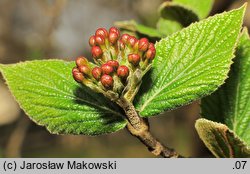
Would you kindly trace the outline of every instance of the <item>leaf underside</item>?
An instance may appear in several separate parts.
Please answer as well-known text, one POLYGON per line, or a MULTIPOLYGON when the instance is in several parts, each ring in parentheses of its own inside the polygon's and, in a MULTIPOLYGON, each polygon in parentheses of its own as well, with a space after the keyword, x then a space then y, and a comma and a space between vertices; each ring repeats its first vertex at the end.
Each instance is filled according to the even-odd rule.
POLYGON ((129 20, 131 21, 123 21, 115 22, 115 26, 116 26, 124 30, 126 30, 138 33, 142 35, 143 35, 154 38, 159 38, 163 37, 162 33, 157 30, 154 28, 153 28, 139 24, 133 20, 129 20))
POLYGON ((200 137, 207 147, 213 154, 214 156, 224 158, 245 158, 250 157, 250 149, 238 136, 234 134, 234 132, 229 129, 226 125, 207 120, 208 119, 198 119, 196 122, 195 127, 200 137))
POLYGON ((140 91, 138 93, 134 103, 141 116, 146 117, 158 114, 166 110, 169 110, 189 103, 211 93, 217 89, 225 80, 234 56, 235 45, 241 28, 244 11, 244 7, 214 16, 197 23, 195 23, 184 29, 162 40, 156 44, 156 56, 152 65, 152 70, 143 80, 140 91))
POLYGON ((31 119, 38 124, 46 127, 51 133, 58 134, 75 134, 96 135, 109 133, 117 131, 125 127, 126 123, 122 117, 121 113, 118 107, 104 98, 104 97, 91 91, 85 87, 82 87, 73 80, 71 73, 72 67, 74 67, 74 62, 66 62, 58 60, 48 60, 46 61, 32 61, 9 65, 0 65, 0 69, 12 93, 22 108, 31 119))
POLYGON ((196 13, 200 20, 201 19, 202 19, 208 16, 209 13, 212 8, 212 6, 214 2, 214 0, 173 0, 173 2, 180 4, 187 7, 191 9, 196 13))
POLYGON ((197 15, 193 10, 186 6, 181 5, 183 4, 173 2, 165 1, 159 8, 160 16, 165 19, 172 21, 175 21, 180 23, 185 27, 189 26, 190 24, 194 22, 199 21, 199 19, 197 15))

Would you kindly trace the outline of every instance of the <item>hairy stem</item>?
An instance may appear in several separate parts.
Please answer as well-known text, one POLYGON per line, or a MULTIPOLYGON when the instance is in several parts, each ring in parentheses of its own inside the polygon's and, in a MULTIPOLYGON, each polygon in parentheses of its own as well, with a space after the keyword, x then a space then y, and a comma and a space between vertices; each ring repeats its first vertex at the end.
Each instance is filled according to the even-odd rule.
POLYGON ((176 157, 182 157, 173 149, 169 148, 165 146, 156 139, 151 133, 149 129, 149 125, 147 121, 139 116, 134 107, 132 103, 128 102, 125 98, 120 98, 117 102, 119 106, 121 106, 125 112, 127 118, 129 122, 127 126, 128 131, 134 136, 138 138, 142 143, 148 147, 149 151, 151 151, 154 155, 158 156, 160 155, 167 158, 176 157))

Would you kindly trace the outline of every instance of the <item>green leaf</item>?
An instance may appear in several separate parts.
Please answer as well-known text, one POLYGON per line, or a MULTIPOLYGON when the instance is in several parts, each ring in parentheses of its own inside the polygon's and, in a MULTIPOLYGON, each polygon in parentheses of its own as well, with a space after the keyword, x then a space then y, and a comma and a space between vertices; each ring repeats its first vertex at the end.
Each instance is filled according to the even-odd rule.
POLYGON ((180 4, 191 9, 198 15, 199 19, 202 19, 208 16, 210 11, 211 11, 213 3, 214 3, 214 0, 173 0, 173 2, 180 4))
POLYGON ((74 62, 66 62, 58 60, 49 60, 47 61, 31 61, 9 65, 0 65, 0 69, 12 93, 22 108, 30 117, 34 121, 38 124, 46 127, 51 133, 60 134, 77 134, 96 135, 114 132, 123 128, 127 124, 122 118, 119 108, 115 106, 100 95, 92 92, 85 87, 80 87, 73 79, 71 73, 72 67, 74 67, 74 62))
POLYGON ((249 145, 250 145, 250 40, 246 28, 240 38, 236 52, 236 57, 230 71, 229 77, 226 82, 221 88, 211 95, 203 99, 201 104, 202 110, 202 116, 211 120, 220 122, 224 123, 249 145))
POLYGON ((242 8, 233 11, 217 15, 204 20, 198 23, 193 24, 187 28, 168 37, 162 40, 156 44, 156 56, 152 66, 152 70, 143 81, 141 88, 135 100, 135 105, 141 116, 146 117, 158 114, 166 110, 172 109, 189 103, 213 92, 223 83, 226 78, 231 64, 236 43, 242 23, 242 20, 245 7, 240 7, 242 8))
POLYGON ((157 23, 157 27, 156 25, 158 31, 164 36, 167 36, 182 29, 183 28, 181 24, 175 21, 165 20, 167 19, 160 18, 157 23))
POLYGON ((119 28, 135 32, 138 32, 140 34, 155 38, 161 38, 163 36, 159 31, 154 28, 148 27, 137 23, 133 20, 129 21, 123 21, 115 22, 115 26, 119 27, 119 28))
POLYGON ((214 156, 218 157, 229 158, 243 158, 250 157, 250 148, 235 134, 229 129, 226 125, 207 120, 208 119, 198 119, 196 122, 195 127, 200 137, 205 144, 208 149, 212 152, 214 156))
POLYGON ((163 3, 162 3, 160 7, 159 8, 160 16, 165 19, 178 22, 182 24, 185 27, 189 26, 190 24, 194 22, 199 21, 199 18, 195 12, 190 8, 183 5, 179 3, 171 2, 167 1, 163 3))

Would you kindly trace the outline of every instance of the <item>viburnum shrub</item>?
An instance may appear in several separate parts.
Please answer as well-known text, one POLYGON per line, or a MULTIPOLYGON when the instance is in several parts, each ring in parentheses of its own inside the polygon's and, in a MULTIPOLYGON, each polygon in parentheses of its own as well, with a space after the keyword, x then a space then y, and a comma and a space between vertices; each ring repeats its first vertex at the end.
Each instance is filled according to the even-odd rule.
POLYGON ((52 134, 69 134, 100 135, 115 132, 126 127, 129 132, 147 146, 153 154, 165 157, 182 157, 175 150, 164 145, 151 134, 148 118, 187 104, 195 100, 201 99, 201 118, 196 121, 195 127, 201 139, 212 153, 217 157, 250 157, 250 99, 250 42, 247 28, 242 29, 242 21, 244 16, 245 6, 240 8, 204 19, 212 6, 212 0, 202 1, 198 3, 192 3, 198 0, 175 0, 171 2, 164 2, 159 9, 161 15, 156 28, 147 27, 130 21, 120 22, 116 24, 121 30, 115 27, 109 29, 99 28, 89 40, 92 56, 91 58, 80 56, 73 62, 68 62, 60 60, 40 60, 23 62, 9 65, 0 64, 0 69, 11 91, 22 108, 30 118, 38 124, 45 126, 52 134))

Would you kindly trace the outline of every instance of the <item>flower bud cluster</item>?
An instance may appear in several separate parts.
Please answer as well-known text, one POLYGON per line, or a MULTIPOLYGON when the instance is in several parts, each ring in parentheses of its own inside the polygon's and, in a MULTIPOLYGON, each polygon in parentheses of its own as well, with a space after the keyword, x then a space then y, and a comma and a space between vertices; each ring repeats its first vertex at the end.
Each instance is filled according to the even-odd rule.
POLYGON ((76 60, 76 67, 73 68, 72 72, 73 76, 76 81, 85 85, 98 92, 104 93, 108 91, 111 91, 117 94, 117 96, 123 95, 128 92, 132 93, 134 92, 130 90, 134 90, 139 87, 142 76, 142 74, 145 74, 150 68, 151 63, 155 56, 156 52, 154 44, 149 42, 147 38, 138 39, 133 36, 126 34, 121 35, 119 30, 115 27, 111 27, 108 32, 105 28, 100 28, 96 30, 95 34, 89 38, 89 44, 91 47, 91 51, 93 59, 95 64, 91 63, 84 57, 78 57, 76 60), (135 83, 133 79, 137 79, 138 83, 135 83))

